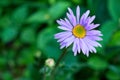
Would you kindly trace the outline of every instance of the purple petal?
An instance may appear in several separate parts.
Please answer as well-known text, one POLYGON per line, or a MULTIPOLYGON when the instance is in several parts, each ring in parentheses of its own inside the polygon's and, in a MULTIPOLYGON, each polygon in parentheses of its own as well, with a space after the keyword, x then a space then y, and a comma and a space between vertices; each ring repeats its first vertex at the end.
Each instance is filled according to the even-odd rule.
POLYGON ((79 24, 80 18, 80 7, 78 6, 77 5, 76 12, 77 24, 79 24))
POLYGON ((72 25, 73 27, 74 25, 73 20, 69 13, 67 13, 67 17, 72 25))
POLYGON ((66 47, 70 46, 73 42, 75 39, 75 38, 76 37, 72 36, 68 38, 65 40, 64 40, 66 43, 66 47))
POLYGON ((73 45, 72 51, 74 52, 74 56, 78 55, 77 54, 77 47, 76 40, 78 39, 75 39, 73 45))
POLYGON ((63 30, 72 31, 72 29, 66 27, 60 26, 58 26, 58 28, 63 30))
POLYGON ((72 33, 68 31, 64 31, 66 32, 61 32, 54 35, 55 39, 58 39, 68 35, 72 35, 72 33))
POLYGON ((84 22, 86 20, 90 12, 90 10, 87 10, 83 19, 84 19, 84 22))
POLYGON ((79 54, 81 51, 81 49, 80 44, 81 44, 78 38, 77 37, 76 43, 77 41, 77 45, 78 49, 77 47, 79 54))
POLYGON ((59 38, 57 42, 61 42, 68 38, 72 36, 72 34, 69 34, 64 36, 60 38, 59 38))
POLYGON ((60 44, 60 49, 63 49, 66 45, 67 44, 63 42, 61 43, 60 44))
POLYGON ((69 20, 65 18, 66 23, 69 25, 70 29, 74 28, 73 27, 69 21, 67 21, 69 20))
POLYGON ((91 30, 98 27, 99 26, 101 25, 99 24, 91 24, 88 28, 88 30, 91 30))
POLYGON ((83 54, 84 54, 88 56, 88 51, 89 53, 88 48, 83 39, 80 39, 81 47, 83 54))
POLYGON ((73 27, 68 20, 68 19, 65 18, 65 20, 60 19, 63 23, 64 21, 64 25, 65 23, 67 28, 68 27, 70 29, 74 28, 73 27))
POLYGON ((99 45, 99 43, 95 41, 90 39, 86 36, 85 38, 86 38, 90 45, 97 47, 102 47, 100 43, 99 45))
POLYGON ((66 21, 57 20, 57 23, 62 26, 67 27, 69 26, 64 22, 66 21))
POLYGON ((56 21, 58 22, 57 23, 62 26, 67 28, 71 29, 70 26, 66 23, 67 22, 61 19, 56 21))
POLYGON ((75 57, 77 54, 77 49, 75 49, 74 54, 75 57))
POLYGON ((86 43, 86 44, 88 47, 90 51, 91 52, 92 52, 96 53, 96 49, 91 45, 89 43, 87 38, 84 38, 84 40, 86 43))
POLYGON ((93 21, 95 18, 95 16, 93 16, 89 19, 88 23, 89 25, 92 21, 93 23, 93 21))
POLYGON ((88 22, 90 18, 89 16, 86 20, 81 23, 81 25, 85 27, 86 31, 87 29, 90 24, 88 26, 88 22))
POLYGON ((68 7, 69 15, 67 12, 67 15, 70 21, 73 25, 74 26, 76 26, 76 19, 74 15, 72 10, 69 8, 68 7))
POLYGON ((90 30, 92 31, 87 31, 87 35, 99 36, 103 36, 99 30, 90 30))
POLYGON ((85 13, 81 16, 80 23, 82 26, 84 24, 90 12, 89 10, 87 11, 85 12, 87 13, 85 13))
POLYGON ((74 26, 76 25, 76 24, 74 20, 70 14, 68 13, 67 12, 67 16, 69 20, 73 27, 74 26))
POLYGON ((101 37, 97 36, 87 36, 89 39, 94 40, 100 41, 103 40, 101 37))

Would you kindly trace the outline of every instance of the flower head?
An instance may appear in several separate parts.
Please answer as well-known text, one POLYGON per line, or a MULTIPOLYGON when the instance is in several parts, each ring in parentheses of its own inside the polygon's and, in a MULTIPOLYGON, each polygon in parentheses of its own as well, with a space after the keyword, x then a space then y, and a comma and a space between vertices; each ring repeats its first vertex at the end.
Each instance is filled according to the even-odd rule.
POLYGON ((55 66, 55 62, 54 59, 50 58, 48 58, 45 62, 46 66, 51 67, 49 68, 53 68, 55 66))
POLYGON ((55 33, 55 38, 59 40, 57 41, 60 42, 61 49, 65 47, 67 47, 71 45, 73 43, 72 51, 74 52, 74 55, 77 55, 78 52, 79 54, 82 50, 83 54, 84 54, 88 56, 89 56, 89 52, 91 52, 92 54, 92 52, 96 53, 96 51, 95 47, 101 47, 101 43, 100 45, 97 41, 101 41, 103 39, 99 36, 102 36, 101 32, 98 30, 92 30, 99 26, 99 24, 94 24, 93 21, 95 18, 95 16, 89 17, 91 16, 88 16, 90 12, 89 10, 87 11, 80 17, 80 8, 81 7, 77 6, 76 11, 76 17, 73 12, 69 7, 68 9, 67 18, 63 19, 57 20, 57 22, 59 25, 59 27, 58 28, 63 30, 64 31, 56 34, 55 33))

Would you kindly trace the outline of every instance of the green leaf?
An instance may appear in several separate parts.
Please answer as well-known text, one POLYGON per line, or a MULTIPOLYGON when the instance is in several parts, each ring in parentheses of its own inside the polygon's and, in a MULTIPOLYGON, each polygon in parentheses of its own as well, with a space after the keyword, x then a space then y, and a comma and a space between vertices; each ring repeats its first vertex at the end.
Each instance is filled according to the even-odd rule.
POLYGON ((16 62, 20 65, 25 65, 32 64, 34 61, 34 54, 33 53, 35 52, 33 48, 32 49, 30 48, 26 49, 28 48, 23 48, 25 49, 21 51, 21 55, 20 56, 17 60, 19 62, 16 62))
POLYGON ((40 23, 47 22, 48 19, 49 21, 50 17, 50 16, 47 11, 43 11, 43 9, 41 12, 41 10, 31 15, 27 20, 27 22, 32 23, 36 22, 34 23, 40 23))
POLYGON ((67 53, 63 60, 63 61, 67 67, 76 67, 77 65, 78 63, 79 65, 78 60, 77 58, 79 57, 73 55, 75 54, 71 51, 73 50, 69 50, 68 52, 67 50, 67 53))
POLYGON ((16 9, 13 13, 13 15, 11 16, 13 23, 17 25, 22 24, 25 20, 28 14, 28 9, 27 5, 23 5, 25 6, 21 6, 16 9))
POLYGON ((1 17, 3 9, 1 7, 0 10, 0 17, 1 17))
POLYGON ((95 76, 92 76, 92 77, 87 80, 99 80, 99 77, 95 76))
POLYGON ((109 21, 105 23, 101 26, 100 30, 102 31, 103 37, 102 35, 103 41, 101 41, 101 43, 103 46, 104 47, 108 44, 114 32, 117 30, 118 26, 117 24, 119 23, 113 21, 109 21))
POLYGON ((12 76, 10 72, 5 72, 3 75, 3 80, 13 80, 12 76))
MULTIPOLYGON (((71 74, 70 70, 66 71, 63 71, 62 69, 60 70, 59 71, 56 76, 55 80, 74 80, 72 76, 72 72, 71 74), (60 75, 60 73, 61 73, 61 74, 60 75)), ((48 78, 48 80, 49 80, 49 79, 48 78)))
POLYGON ((119 74, 111 70, 107 72, 106 76, 108 80, 120 80, 120 78, 119 74))
POLYGON ((28 18, 27 22, 31 23, 35 22, 42 23, 46 22, 57 19, 59 17, 66 11, 64 10, 67 10, 68 5, 69 7, 69 3, 67 2, 59 2, 55 4, 47 11, 43 10, 39 10, 39 11, 33 14, 28 18), (59 9, 59 10, 58 11, 58 9, 59 9), (56 12, 56 10, 57 10, 57 11, 56 12))
POLYGON ((52 19, 56 19, 60 17, 67 9, 68 5, 69 6, 71 5, 67 2, 57 2, 56 4, 52 6, 49 10, 49 14, 50 14, 52 19))
POLYGON ((38 48, 42 50, 47 57, 51 57, 57 59, 59 56, 61 52, 59 48, 59 46, 55 39, 54 40, 54 35, 57 31, 56 32, 57 28, 53 27, 50 27, 43 30, 43 31, 39 33, 37 41, 37 44, 38 48))
POLYGON ((108 9, 108 6, 105 4, 107 4, 107 0, 87 0, 87 5, 91 12, 91 14, 98 16, 96 18, 97 22, 102 23, 103 23, 107 20, 109 20, 109 13, 107 9, 108 9), (93 3, 94 3, 94 4, 93 5, 93 3), (101 18, 101 16, 102 16, 102 17, 101 18))
POLYGON ((55 4, 56 0, 48 0, 51 5, 54 4, 55 4))
POLYGON ((6 43, 10 42, 11 41, 16 38, 16 37, 18 33, 18 29, 13 27, 7 27, 9 28, 5 28, 2 33, 1 35, 2 39, 3 42, 6 43))
POLYGON ((0 2, 0 6, 7 6, 11 3, 10 0, 1 0, 0 2))
POLYGON ((107 61, 104 61, 106 60, 99 58, 101 57, 91 57, 88 61, 89 66, 93 69, 98 70, 102 70, 106 69, 108 65, 107 61))
POLYGON ((10 19, 8 15, 3 16, 0 20, 0 28, 4 28, 10 26, 12 21, 10 19))
POLYGON ((115 20, 119 20, 120 18, 120 0, 108 0, 108 8, 112 18, 115 20))
POLYGON ((7 61, 5 57, 0 57, 0 68, 4 68, 7 63, 7 61))
POLYGON ((111 40, 110 43, 111 46, 120 46, 120 31, 116 31, 118 32, 114 32, 116 33, 113 35, 111 40))
MULTIPOLYGON (((29 78, 30 78, 31 74, 30 75, 30 70, 28 69, 26 69, 23 74, 24 77, 29 78)), ((27 79, 30 80, 32 79, 27 79)))
POLYGON ((115 65, 111 65, 110 64, 109 69, 114 72, 119 74, 120 72, 120 66, 115 65))
POLYGON ((23 30, 20 37, 21 41, 25 43, 34 43, 35 41, 35 30, 31 28, 27 28, 23 29, 23 30))

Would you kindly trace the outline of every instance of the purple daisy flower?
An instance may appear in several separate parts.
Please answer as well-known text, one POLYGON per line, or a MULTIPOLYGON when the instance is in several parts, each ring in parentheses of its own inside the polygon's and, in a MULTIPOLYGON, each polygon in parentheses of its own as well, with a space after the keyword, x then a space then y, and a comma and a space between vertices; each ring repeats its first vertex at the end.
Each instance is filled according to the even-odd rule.
POLYGON ((88 56, 89 56, 89 52, 94 53, 92 52, 96 53, 96 51, 95 47, 102 47, 101 44, 100 44, 96 41, 100 41, 103 39, 99 36, 102 36, 101 32, 98 30, 92 30, 95 28, 99 26, 99 24, 96 24, 92 23, 95 18, 95 16, 89 17, 91 16, 88 16, 90 12, 89 10, 84 13, 81 17, 80 19, 80 8, 81 7, 77 6, 76 11, 76 16, 74 15, 72 10, 69 7, 68 9, 69 13, 68 11, 67 16, 68 18, 57 20, 57 23, 61 26, 58 26, 58 28, 63 30, 64 31, 56 34, 55 33, 55 38, 59 40, 56 42, 60 42, 61 49, 65 47, 67 48, 69 46, 73 43, 73 46, 72 51, 73 51, 75 56, 82 51, 83 53, 84 54, 88 56))

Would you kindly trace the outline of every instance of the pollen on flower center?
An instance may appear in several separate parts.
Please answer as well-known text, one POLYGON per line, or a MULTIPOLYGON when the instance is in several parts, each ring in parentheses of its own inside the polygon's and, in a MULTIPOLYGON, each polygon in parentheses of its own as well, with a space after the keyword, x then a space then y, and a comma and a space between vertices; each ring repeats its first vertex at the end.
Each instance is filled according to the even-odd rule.
POLYGON ((86 31, 84 27, 79 24, 75 26, 72 31, 73 35, 78 38, 84 38, 86 34, 86 31))

